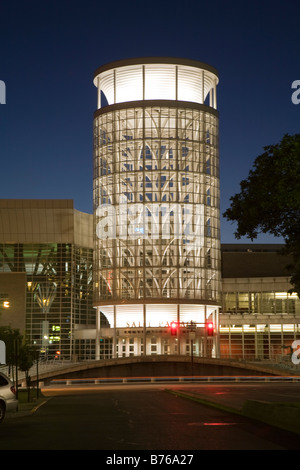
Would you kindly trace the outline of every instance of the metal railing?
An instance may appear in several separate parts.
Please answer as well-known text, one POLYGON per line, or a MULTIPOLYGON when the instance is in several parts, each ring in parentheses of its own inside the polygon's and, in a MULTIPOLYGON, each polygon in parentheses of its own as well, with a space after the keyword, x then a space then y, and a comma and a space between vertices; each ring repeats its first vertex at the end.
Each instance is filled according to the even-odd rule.
MULTIPOLYGON (((38 374, 43 374, 48 372, 57 371, 58 369, 62 369, 69 365, 77 365, 83 363, 80 361, 75 361, 63 359, 54 360, 43 360, 45 359, 39 361, 34 363, 34 364, 29 370, 29 376, 35 376, 38 374)), ((15 382, 16 375, 15 370, 15 366, 0 365, 0 371, 6 375, 15 382)), ((18 381, 24 381, 26 377, 25 372, 18 369, 18 381)))

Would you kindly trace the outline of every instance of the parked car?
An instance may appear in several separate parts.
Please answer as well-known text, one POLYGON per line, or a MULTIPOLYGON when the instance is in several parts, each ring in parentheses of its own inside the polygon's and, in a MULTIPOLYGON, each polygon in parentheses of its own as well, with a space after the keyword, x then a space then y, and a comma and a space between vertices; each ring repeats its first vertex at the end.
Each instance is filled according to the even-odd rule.
POLYGON ((13 382, 4 374, 0 371, 0 424, 4 418, 6 413, 12 411, 16 411, 18 407, 18 401, 16 397, 16 391, 13 382))

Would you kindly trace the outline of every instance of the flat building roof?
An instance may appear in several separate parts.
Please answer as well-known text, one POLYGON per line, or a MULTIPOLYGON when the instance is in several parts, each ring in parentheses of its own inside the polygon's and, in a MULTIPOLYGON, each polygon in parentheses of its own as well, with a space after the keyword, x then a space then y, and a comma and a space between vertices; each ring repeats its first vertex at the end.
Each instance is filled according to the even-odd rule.
POLYGON ((222 258, 222 278, 241 278, 264 277, 283 277, 291 275, 291 268, 289 268, 293 261, 292 256, 281 253, 285 245, 283 244, 235 244, 221 244, 222 258))

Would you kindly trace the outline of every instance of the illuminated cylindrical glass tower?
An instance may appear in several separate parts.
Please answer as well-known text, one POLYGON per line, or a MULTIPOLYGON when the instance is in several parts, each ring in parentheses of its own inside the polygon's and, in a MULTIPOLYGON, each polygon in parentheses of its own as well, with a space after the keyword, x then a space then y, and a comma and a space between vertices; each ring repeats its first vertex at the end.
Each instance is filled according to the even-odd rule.
POLYGON ((97 358, 158 354, 190 354, 192 348, 195 356, 218 355, 217 336, 207 339, 204 326, 208 318, 212 320, 217 331, 220 287, 220 236, 218 118, 216 89, 218 82, 218 72, 212 67, 197 61, 171 58, 144 58, 119 61, 102 66, 95 72, 94 83, 98 91, 98 108, 94 115, 94 218, 95 224, 94 305, 97 310, 97 358), (173 321, 180 325, 176 335, 170 335, 169 326, 173 321))

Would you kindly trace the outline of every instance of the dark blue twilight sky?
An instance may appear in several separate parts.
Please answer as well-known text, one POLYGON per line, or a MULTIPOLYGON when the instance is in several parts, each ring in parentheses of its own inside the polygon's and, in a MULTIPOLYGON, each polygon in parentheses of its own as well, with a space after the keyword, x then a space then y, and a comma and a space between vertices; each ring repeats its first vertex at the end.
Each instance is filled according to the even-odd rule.
MULTIPOLYGON (((0 151, 1 165, 0 198, 74 198, 75 207, 79 210, 92 213, 92 133, 93 113, 96 108, 96 89, 92 82, 94 70, 107 62, 131 57, 166 56, 190 58, 211 64, 219 70, 218 103, 220 121, 221 213, 229 206, 229 197, 239 191, 239 182, 247 176, 255 158, 262 153, 264 146, 278 143, 285 133, 299 133, 300 107, 291 103, 292 81, 300 79, 300 0, 221 1, 183 0, 122 1, 76 0, 3 0, 0 4, 0 79, 6 83, 6 104, 0 106, 0 151)), ((222 219, 222 243, 235 242, 233 226, 222 219)), ((264 237, 256 241, 278 241, 264 237)))

